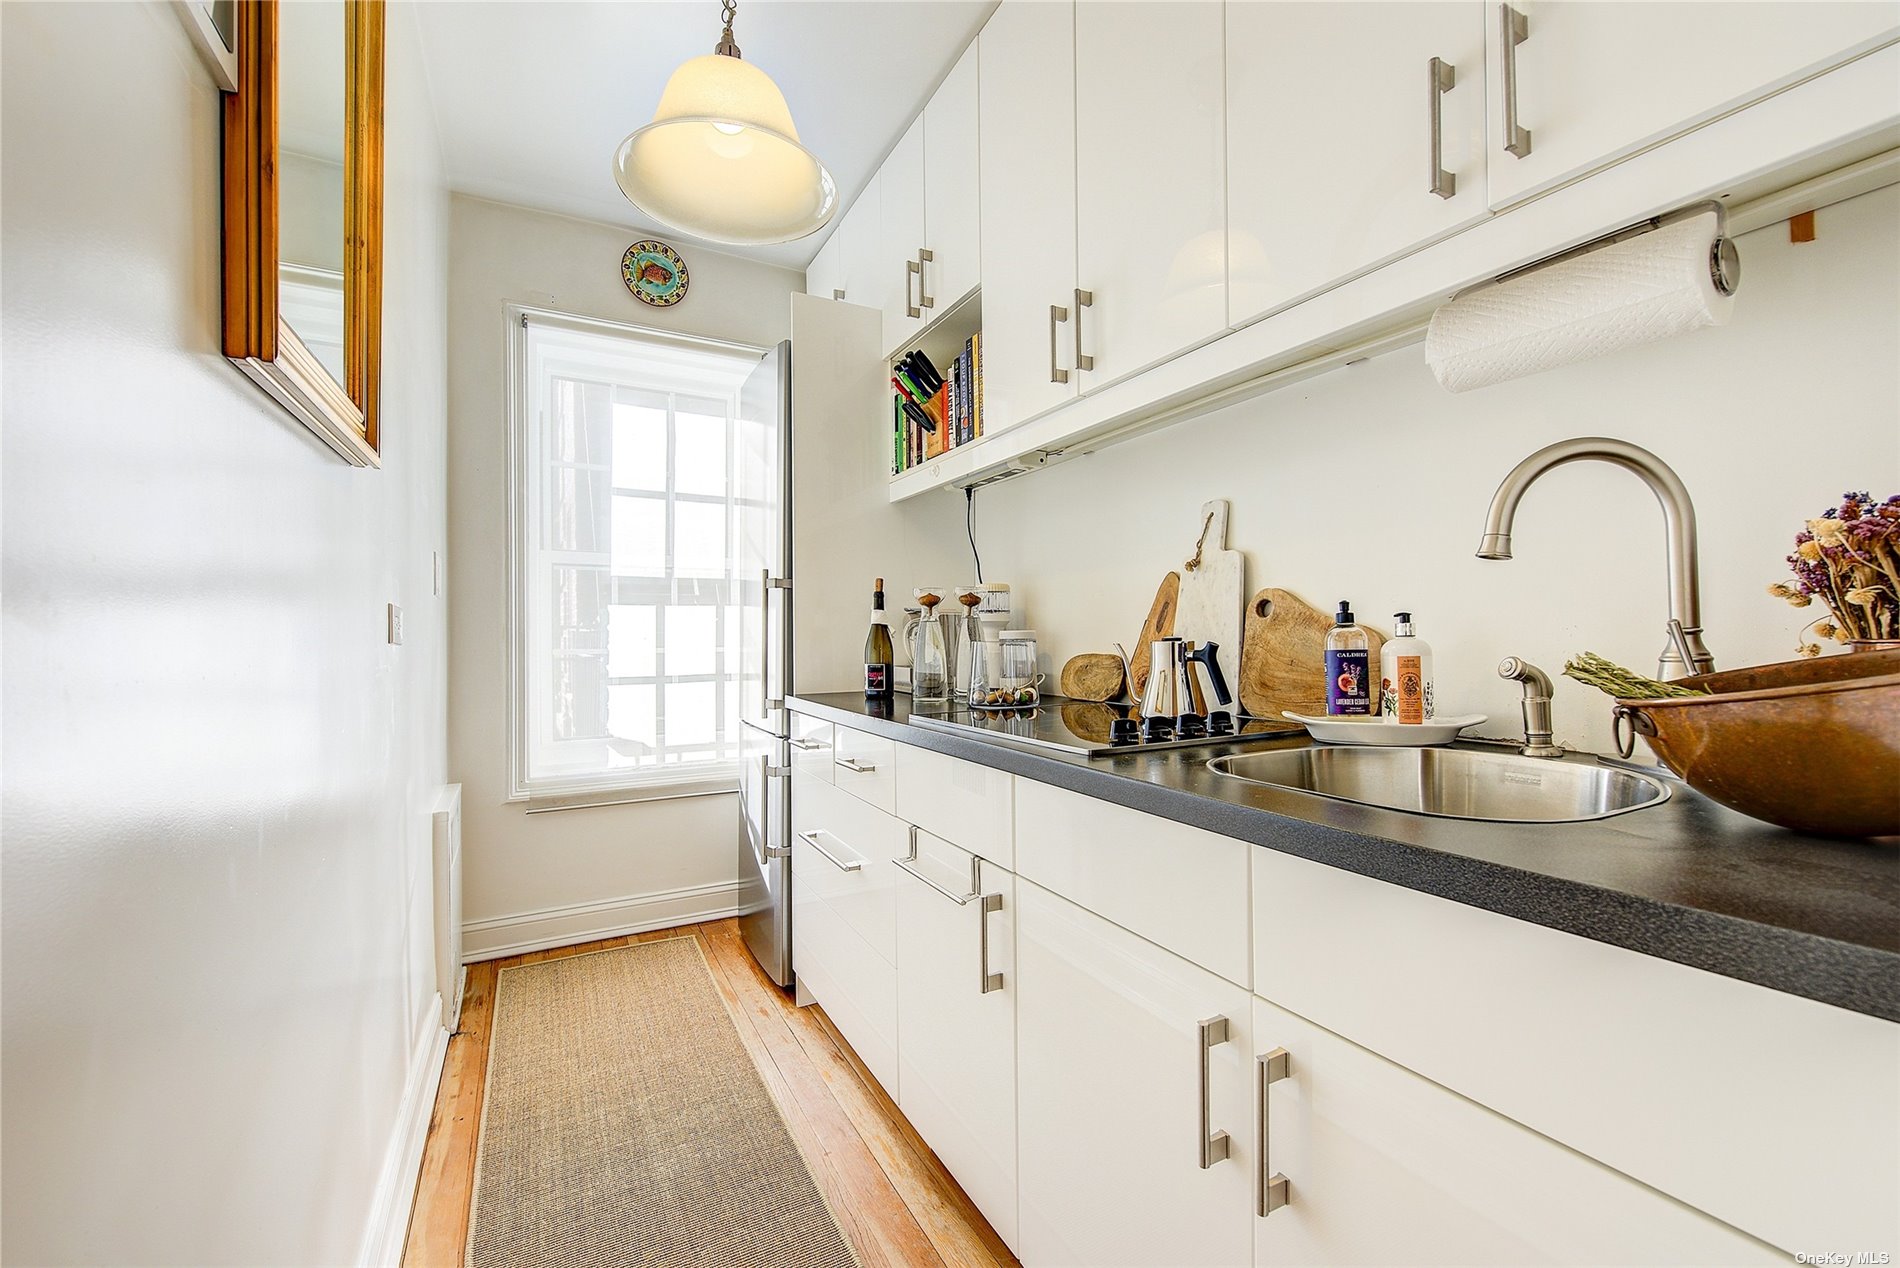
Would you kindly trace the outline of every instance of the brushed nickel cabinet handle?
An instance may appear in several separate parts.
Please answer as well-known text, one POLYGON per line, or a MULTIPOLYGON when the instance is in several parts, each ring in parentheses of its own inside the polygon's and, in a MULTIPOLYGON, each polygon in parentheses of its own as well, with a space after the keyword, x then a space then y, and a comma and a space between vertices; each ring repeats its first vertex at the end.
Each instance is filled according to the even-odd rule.
POLYGON ((1504 151, 1522 160, 1532 152, 1532 134, 1519 124, 1516 47, 1528 38, 1528 21, 1526 15, 1506 2, 1500 6, 1500 18, 1504 151))
POLYGON ((933 880, 917 866, 919 855, 918 828, 914 825, 908 825, 909 850, 905 858, 892 860, 897 867, 921 882, 928 888, 959 905, 966 905, 981 896, 978 891, 977 860, 973 855, 971 863, 971 881, 969 891, 961 894, 954 892, 933 880))
POLYGON ((1051 304, 1049 324, 1049 356, 1050 378, 1051 383, 1063 384, 1069 381, 1069 372, 1057 366, 1057 324, 1068 320, 1068 310, 1061 306, 1051 304))
POLYGON ((989 915, 1001 909, 1003 904, 1002 893, 981 894, 981 905, 978 918, 979 926, 979 963, 980 993, 990 993, 1002 989, 1004 984, 1003 974, 989 970, 989 915))
POLYGON ((876 765, 862 762, 855 758, 834 758, 834 764, 854 773, 874 773, 877 769, 876 765))
POLYGON ((1289 1056, 1285 1048, 1276 1048, 1256 1058, 1257 1082, 1257 1126, 1258 1148, 1257 1181, 1257 1213, 1262 1219, 1289 1203, 1288 1180, 1282 1173, 1269 1173, 1269 1113, 1268 1090, 1270 1085, 1288 1077, 1289 1056))
POLYGON ((1074 330, 1075 367, 1080 370, 1092 370, 1094 358, 1083 353, 1082 310, 1092 306, 1093 300, 1092 291, 1077 288, 1074 292, 1076 311, 1074 330))
POLYGON ((1199 1138, 1199 1167, 1204 1170, 1229 1157, 1231 1140, 1226 1132, 1214 1130, 1211 1125, 1210 1076, 1209 1053, 1212 1047, 1228 1042, 1230 1029, 1227 1017, 1218 1016, 1201 1020, 1198 1024, 1199 1138))
MULTIPOLYGON (((919 304, 922 309, 934 309, 935 297, 927 292, 927 271, 924 265, 934 261, 934 253, 927 248, 920 248, 917 267, 919 304)), ((913 312, 912 316, 920 315, 913 312)))
POLYGON ((1456 191, 1456 176, 1443 167, 1442 112, 1442 96, 1456 85, 1456 67, 1434 56, 1429 62, 1430 80, 1429 103, 1430 137, 1430 176, 1429 192, 1445 200, 1453 197, 1456 191))
POLYGON ((792 738, 787 741, 793 748, 804 751, 812 751, 826 747, 822 742, 800 738, 792 738))
POLYGON ((866 864, 862 858, 844 859, 824 848, 818 840, 820 835, 833 835, 823 829, 816 829, 809 832, 801 832, 796 835, 821 856, 844 872, 861 872, 866 864))
POLYGON ((905 312, 909 318, 919 318, 922 314, 921 306, 913 302, 911 280, 914 276, 918 283, 917 290, 920 295, 922 291, 922 265, 919 260, 907 259, 905 263, 906 274, 905 283, 905 312))

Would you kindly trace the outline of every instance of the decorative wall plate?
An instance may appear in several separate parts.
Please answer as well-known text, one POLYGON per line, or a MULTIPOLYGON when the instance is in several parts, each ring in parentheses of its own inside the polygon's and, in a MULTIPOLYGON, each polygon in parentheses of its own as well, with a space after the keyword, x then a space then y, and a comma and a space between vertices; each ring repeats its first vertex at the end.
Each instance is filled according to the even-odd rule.
POLYGON ((648 305, 662 307, 673 305, 684 297, 689 287, 689 272, 678 254, 668 245, 657 241, 648 240, 634 243, 623 255, 622 266, 623 281, 635 297, 648 305))

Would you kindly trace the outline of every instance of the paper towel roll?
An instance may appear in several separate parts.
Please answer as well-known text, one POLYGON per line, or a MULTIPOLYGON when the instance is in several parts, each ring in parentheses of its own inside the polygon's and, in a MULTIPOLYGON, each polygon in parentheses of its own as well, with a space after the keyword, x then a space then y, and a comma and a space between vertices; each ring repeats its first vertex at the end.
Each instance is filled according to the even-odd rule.
POLYGON ((1711 273, 1711 251, 1721 228, 1712 210, 1486 287, 1438 307, 1431 320, 1426 341, 1426 359, 1442 387, 1459 392, 1520 377, 1702 327, 1726 323, 1734 300, 1717 289, 1711 273))

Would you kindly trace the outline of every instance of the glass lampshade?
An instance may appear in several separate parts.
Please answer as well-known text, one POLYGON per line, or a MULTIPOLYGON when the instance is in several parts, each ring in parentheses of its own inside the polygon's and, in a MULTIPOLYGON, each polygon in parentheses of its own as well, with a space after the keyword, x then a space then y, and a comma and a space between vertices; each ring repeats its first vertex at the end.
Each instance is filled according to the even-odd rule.
POLYGON ((712 54, 684 62, 670 77, 652 122, 626 138, 615 155, 615 176, 620 189, 635 206, 665 225, 716 242, 741 245, 769 244, 802 238, 824 227, 837 207, 836 187, 827 169, 800 142, 782 93, 767 74, 736 57, 712 54))

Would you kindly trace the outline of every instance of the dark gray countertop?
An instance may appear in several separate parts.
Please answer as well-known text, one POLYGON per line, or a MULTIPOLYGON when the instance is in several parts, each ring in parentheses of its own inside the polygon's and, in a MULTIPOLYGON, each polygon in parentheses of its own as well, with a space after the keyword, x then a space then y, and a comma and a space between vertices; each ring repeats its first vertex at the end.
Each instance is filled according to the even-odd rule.
POLYGON ((1591 822, 1524 825, 1441 819, 1357 805, 1216 775, 1205 763, 1221 753, 1309 745, 1307 737, 1090 759, 1036 754, 909 724, 909 699, 901 694, 875 712, 860 693, 833 693, 794 697, 793 710, 1433 895, 1854 1011, 1900 1022, 1900 847, 1893 842, 1848 842, 1803 836, 1747 818, 1672 782, 1673 796, 1661 806, 1591 822))

